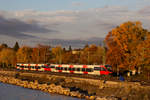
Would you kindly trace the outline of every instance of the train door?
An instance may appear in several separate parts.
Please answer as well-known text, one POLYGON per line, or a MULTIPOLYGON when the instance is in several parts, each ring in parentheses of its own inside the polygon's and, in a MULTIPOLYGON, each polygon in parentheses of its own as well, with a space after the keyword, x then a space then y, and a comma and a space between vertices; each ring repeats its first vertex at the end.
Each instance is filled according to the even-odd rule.
POLYGON ((51 71, 50 65, 47 64, 43 64, 45 65, 41 67, 45 69, 42 71, 51 71))
POLYGON ((24 70, 28 70, 28 64, 24 64, 24 70))
POLYGON ((20 65, 22 64, 16 64, 16 69, 19 70, 20 70, 20 65))
POLYGON ((100 75, 100 66, 94 66, 94 70, 93 74, 96 75, 100 75))
POLYGON ((24 70, 24 64, 20 64, 22 65, 20 66, 21 70, 24 70))

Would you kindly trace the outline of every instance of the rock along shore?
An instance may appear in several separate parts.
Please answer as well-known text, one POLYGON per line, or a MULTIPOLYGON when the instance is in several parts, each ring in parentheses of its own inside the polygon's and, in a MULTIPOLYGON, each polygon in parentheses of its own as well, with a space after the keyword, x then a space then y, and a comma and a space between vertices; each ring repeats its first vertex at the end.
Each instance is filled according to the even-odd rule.
POLYGON ((84 98, 90 100, 150 100, 150 86, 141 86, 140 83, 134 82, 117 82, 100 80, 86 79, 71 77, 59 76, 46 74, 30 73, 26 72, 8 71, 4 71, 0 70, 0 82, 11 84, 27 88, 44 91, 44 92, 53 93, 69 96, 80 98, 84 98))

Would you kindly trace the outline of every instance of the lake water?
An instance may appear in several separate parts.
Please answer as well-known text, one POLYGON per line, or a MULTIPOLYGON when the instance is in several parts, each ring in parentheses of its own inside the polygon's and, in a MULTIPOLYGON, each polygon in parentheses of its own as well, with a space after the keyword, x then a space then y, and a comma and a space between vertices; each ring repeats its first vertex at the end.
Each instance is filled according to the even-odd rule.
POLYGON ((0 83, 0 100, 82 100, 80 99, 71 97, 60 95, 55 94, 51 94, 36 90, 29 89, 13 85, 6 84, 0 83))

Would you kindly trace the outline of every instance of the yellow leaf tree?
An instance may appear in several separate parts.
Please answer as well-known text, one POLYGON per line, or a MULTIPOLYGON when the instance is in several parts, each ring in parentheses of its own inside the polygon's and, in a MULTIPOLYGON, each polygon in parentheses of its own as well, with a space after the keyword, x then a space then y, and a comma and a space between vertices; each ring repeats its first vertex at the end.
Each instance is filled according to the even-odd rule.
POLYGON ((85 64, 103 64, 103 54, 104 50, 101 46, 97 46, 93 44, 89 46, 86 46, 83 50, 83 51, 80 56, 80 63, 85 64))
POLYGON ((8 67, 14 67, 16 62, 16 54, 14 50, 9 48, 7 48, 3 49, 0 53, 0 62, 4 65, 8 67))
POLYGON ((105 39, 105 41, 108 47, 107 58, 107 62, 111 63, 116 66, 123 67, 129 69, 134 69, 136 65, 136 67, 141 66, 139 60, 141 60, 143 59, 141 54, 138 52, 140 51, 144 48, 145 44, 143 44, 144 42, 148 37, 147 37, 149 33, 146 29, 143 29, 141 22, 137 21, 138 22, 132 22, 128 21, 130 22, 126 22, 115 28, 110 32, 108 34, 105 39))
POLYGON ((33 48, 32 57, 32 61, 35 63, 47 63, 50 58, 51 54, 50 50, 50 46, 44 45, 40 45, 40 43, 37 47, 33 48))
POLYGON ((52 48, 52 53, 54 56, 53 55, 53 60, 56 64, 57 63, 61 64, 62 63, 62 59, 63 51, 61 47, 62 46, 57 46, 54 48, 52 48))
POLYGON ((20 50, 18 50, 16 56, 17 54, 17 62, 20 63, 32 63, 32 48, 25 46, 22 47, 18 49, 20 50))

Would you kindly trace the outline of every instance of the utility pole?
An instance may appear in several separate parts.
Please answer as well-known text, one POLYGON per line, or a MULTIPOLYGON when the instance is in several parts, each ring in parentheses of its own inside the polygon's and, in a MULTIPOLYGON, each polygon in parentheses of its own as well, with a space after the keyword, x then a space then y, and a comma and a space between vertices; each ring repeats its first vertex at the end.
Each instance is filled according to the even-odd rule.
POLYGON ((59 64, 63 63, 62 62, 62 52, 60 48, 59 53, 59 64))
POLYGON ((106 61, 106 56, 105 58, 106 54, 105 45, 105 41, 103 41, 103 50, 104 48, 103 53, 103 65, 105 65, 106 61))
POLYGON ((88 65, 89 63, 89 49, 88 51, 88 65))
POLYGON ((40 63, 40 48, 38 48, 38 61, 35 63, 40 63))

